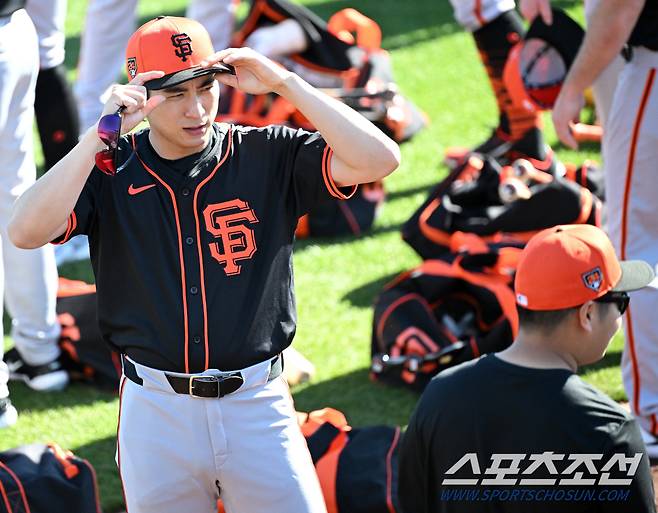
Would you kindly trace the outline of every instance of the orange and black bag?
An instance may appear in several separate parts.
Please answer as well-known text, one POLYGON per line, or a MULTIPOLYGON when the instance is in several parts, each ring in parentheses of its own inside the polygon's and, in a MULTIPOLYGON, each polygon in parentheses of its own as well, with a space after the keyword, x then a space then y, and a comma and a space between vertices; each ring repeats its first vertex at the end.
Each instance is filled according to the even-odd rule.
POLYGON ((101 513, 98 488, 95 471, 89 462, 74 455, 69 451, 65 451, 55 444, 34 444, 0 452, 0 513, 101 513))
MULTIPOLYGON (((274 25, 288 19, 293 19, 299 23, 308 43, 305 51, 286 56, 283 65, 301 75, 310 83, 358 111, 398 142, 408 140, 427 124, 426 116, 411 102, 400 94, 394 81, 389 53, 381 49, 381 30, 377 23, 351 8, 341 10, 333 15, 327 23, 307 8, 285 0, 255 0, 243 25, 233 39, 233 46, 243 46, 247 38, 257 29, 274 25)), ((264 126, 270 124, 281 124, 313 130, 313 126, 291 103, 276 94, 260 95, 248 95, 230 87, 220 99, 218 120, 254 126, 264 126)))
POLYGON ((518 318, 512 284, 513 276, 521 249, 513 247, 489 247, 481 241, 483 245, 478 252, 456 254, 444 259, 427 260, 418 267, 402 274, 386 286, 375 301, 371 346, 371 375, 375 380, 422 390, 433 376, 445 369, 483 354, 502 350, 511 344, 518 330, 518 318))
POLYGON ((335 237, 347 235, 358 236, 367 231, 372 227, 382 205, 385 199, 385 193, 383 181, 359 185, 354 195, 347 200, 340 201, 330 200, 314 206, 311 212, 300 218, 295 234, 297 238, 318 237, 335 237))
MULTIPOLYGON (((398 474, 398 455, 401 432, 399 427, 383 426, 372 426, 356 429, 349 426, 343 413, 330 407, 308 413, 297 412, 298 422, 305 438, 317 473, 328 513, 395 513, 400 511, 397 492, 398 474)), ((218 502, 218 513, 225 512, 221 498, 218 502)))
POLYGON ((537 231, 561 224, 592 224, 601 227, 603 205, 601 199, 581 183, 591 186, 602 194, 599 181, 593 181, 594 172, 590 171, 588 180, 588 164, 573 170, 563 177, 553 176, 547 173, 531 169, 528 176, 519 177, 518 166, 501 166, 493 158, 473 155, 468 161, 432 190, 428 198, 402 227, 402 238, 424 259, 438 258, 450 251, 451 236, 458 232, 475 234, 488 243, 510 245, 524 245, 537 231))
POLYGON ((121 372, 121 364, 118 352, 113 351, 104 341, 98 325, 96 286, 80 281, 60 278, 57 296, 56 310, 61 329, 59 344, 62 351, 61 362, 73 381, 81 381, 92 384, 101 388, 117 390, 121 372))

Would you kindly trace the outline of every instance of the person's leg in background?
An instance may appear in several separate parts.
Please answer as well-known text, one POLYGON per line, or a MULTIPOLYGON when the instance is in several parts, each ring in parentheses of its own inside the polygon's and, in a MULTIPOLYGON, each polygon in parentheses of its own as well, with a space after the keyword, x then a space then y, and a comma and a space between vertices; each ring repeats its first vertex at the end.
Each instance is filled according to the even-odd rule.
POLYGON ((74 89, 78 104, 80 119, 80 132, 83 133, 97 122, 100 117, 104 103, 102 99, 111 85, 117 81, 125 60, 125 49, 129 38, 136 26, 135 12, 138 0, 89 0, 82 37, 78 67, 78 76, 74 89))
POLYGON ((233 32, 235 23, 235 11, 239 2, 235 0, 190 0, 186 12, 186 16, 202 23, 210 35, 215 50, 218 51, 229 47, 233 32))
POLYGON ((34 24, 38 34, 40 67, 36 85, 35 112, 45 163, 45 170, 49 169, 71 150, 77 144, 79 132, 77 107, 72 89, 66 77, 64 23, 66 15, 67 0, 27 0, 26 9, 34 24))
POLYGON ((490 81, 491 88, 495 96, 499 112, 498 126, 490 138, 473 150, 495 156, 508 150, 513 143, 511 150, 515 152, 514 157, 526 156, 542 161, 546 160, 550 155, 542 134, 540 113, 516 106, 512 101, 503 81, 503 72, 506 60, 512 47, 526 34, 520 15, 516 12, 514 0, 450 0, 453 7, 456 20, 467 30, 471 32, 490 81))
MULTIPOLYGON (((655 267, 658 263, 658 226, 655 221, 656 217, 655 199, 658 194, 658 183, 654 178, 658 150, 658 53, 636 48, 631 62, 624 65, 604 129, 603 155, 606 183, 606 198, 608 214, 608 232, 621 259, 643 259, 655 267)), ((658 458, 658 337, 654 320, 658 305, 658 290, 649 287, 634 296, 624 322, 625 345, 621 364, 624 386, 633 412, 642 430, 650 456, 658 458)))

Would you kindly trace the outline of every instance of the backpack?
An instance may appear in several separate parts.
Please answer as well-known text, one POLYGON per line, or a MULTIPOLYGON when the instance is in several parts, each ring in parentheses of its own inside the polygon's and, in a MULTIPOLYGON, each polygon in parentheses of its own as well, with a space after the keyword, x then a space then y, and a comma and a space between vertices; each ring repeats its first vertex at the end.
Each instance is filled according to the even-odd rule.
POLYGON ((65 451, 55 444, 34 444, 0 452, 0 513, 101 513, 96 476, 93 468, 89 462, 75 456, 69 451, 65 451))
POLYGON ((526 161, 518 161, 512 166, 501 166, 491 157, 472 155, 460 168, 432 190, 428 198, 402 227, 402 238, 424 259, 436 258, 450 251, 451 236, 459 232, 475 234, 487 243, 522 246, 540 230, 561 224, 576 224, 583 223, 601 226, 603 205, 600 199, 587 188, 572 180, 579 180, 594 187, 599 183, 590 178, 588 182, 586 166, 571 172, 571 178, 555 176, 535 169, 526 161))
POLYGON ((386 286, 375 300, 371 344, 371 377, 377 381, 410 387, 421 392, 432 377, 444 369, 487 353, 503 350, 511 344, 518 330, 518 316, 512 282, 521 249, 517 247, 502 247, 488 246, 481 241, 484 246, 472 253, 457 253, 443 259, 427 260, 416 268, 402 274, 386 286))
POLYGON ((97 310, 96 287, 81 281, 71 280, 59 277, 56 311, 61 328, 59 343, 61 351, 61 361, 64 368, 69 374, 72 380, 83 381, 107 389, 117 390, 121 372, 121 364, 119 354, 111 349, 104 341, 98 325, 97 310))
POLYGON ((358 236, 367 231, 371 228, 385 198, 385 192, 382 180, 381 181, 359 185, 356 192, 351 198, 341 201, 326 201, 314 206, 309 213, 300 218, 295 234, 297 238, 318 237, 333 237, 345 235, 351 235, 358 236))

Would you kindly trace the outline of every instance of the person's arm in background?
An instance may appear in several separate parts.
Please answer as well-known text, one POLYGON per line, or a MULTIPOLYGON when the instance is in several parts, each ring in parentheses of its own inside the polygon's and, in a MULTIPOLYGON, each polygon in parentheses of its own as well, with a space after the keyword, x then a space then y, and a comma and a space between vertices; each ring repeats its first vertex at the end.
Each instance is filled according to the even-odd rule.
MULTIPOLYGON (((8 228, 9 237, 12 243, 19 248, 30 249, 41 247, 65 232, 69 216, 73 210, 87 180, 95 165, 95 154, 106 147, 97 134, 96 126, 92 126, 71 151, 21 195, 14 205, 8 228)), ((103 111, 103 115, 113 113, 121 106, 127 106, 122 115, 122 133, 128 132, 144 119, 164 98, 160 96, 154 96, 147 100, 144 82, 163 76, 163 72, 154 71, 137 75, 128 85, 115 85, 103 111)))
POLYGON ((552 117, 556 132, 560 140, 570 148, 576 149, 578 145, 571 131, 572 124, 578 121, 580 112, 584 105, 584 92, 619 53, 629 38, 643 8, 646 0, 600 0, 594 11, 582 45, 574 62, 566 78, 553 110, 552 117))
POLYGON ((212 58, 205 60, 208 66, 220 62, 234 66, 237 75, 217 74, 217 80, 250 94, 262 94, 274 92, 290 101, 315 127, 333 151, 331 170, 334 181, 341 186, 372 182, 384 177, 396 169, 400 162, 400 153, 398 145, 374 125, 353 109, 319 91, 298 76, 249 48, 231 48, 216 53, 212 58))

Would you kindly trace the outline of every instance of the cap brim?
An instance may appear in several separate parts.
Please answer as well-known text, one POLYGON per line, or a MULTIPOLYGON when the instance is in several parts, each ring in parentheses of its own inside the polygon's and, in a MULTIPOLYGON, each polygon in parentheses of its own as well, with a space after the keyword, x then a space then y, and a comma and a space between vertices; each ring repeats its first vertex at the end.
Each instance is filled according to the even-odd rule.
POLYGON ((628 292, 644 288, 652 282, 656 276, 653 268, 647 262, 638 260, 632 261, 621 261, 620 263, 622 274, 620 281, 610 290, 628 292))
POLYGON ((153 90, 169 88, 189 80, 202 76, 215 73, 224 73, 235 74, 235 70, 232 66, 223 64, 217 64, 213 66, 204 68, 196 67, 187 69, 166 75, 161 78, 148 81, 144 85, 148 90, 153 90))

